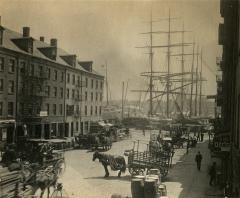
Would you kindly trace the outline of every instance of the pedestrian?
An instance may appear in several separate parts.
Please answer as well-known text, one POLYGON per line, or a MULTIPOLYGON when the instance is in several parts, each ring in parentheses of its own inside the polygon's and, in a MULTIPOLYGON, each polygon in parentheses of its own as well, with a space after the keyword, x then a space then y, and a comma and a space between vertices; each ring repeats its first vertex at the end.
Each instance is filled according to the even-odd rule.
POLYGON ((203 142, 204 137, 204 133, 201 133, 201 142, 203 142))
POLYGON ((215 186, 216 182, 216 162, 213 162, 213 164, 210 169, 209 171, 210 179, 209 184, 211 187, 214 183, 215 186))
POLYGON ((198 153, 195 158, 195 160, 197 164, 197 168, 200 172, 201 169, 201 166, 202 156, 199 150, 198 153))
POLYGON ((227 182, 225 187, 224 190, 224 196, 225 198, 229 198, 233 195, 232 194, 231 188, 229 182, 227 182))
POLYGON ((197 137, 197 141, 200 141, 200 132, 198 131, 197 137))

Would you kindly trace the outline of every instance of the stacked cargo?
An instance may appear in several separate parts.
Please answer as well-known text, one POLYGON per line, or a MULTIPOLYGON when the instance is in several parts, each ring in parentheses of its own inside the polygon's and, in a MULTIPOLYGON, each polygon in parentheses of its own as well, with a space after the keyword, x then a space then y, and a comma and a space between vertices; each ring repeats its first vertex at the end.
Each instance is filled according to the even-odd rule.
POLYGON ((14 198, 18 197, 20 192, 22 192, 23 186, 23 185, 21 182, 20 172, 18 171, 13 171, 11 172, 7 169, 9 168, 1 168, 0 166, 0 192, 1 198, 14 198))
POLYGON ((138 175, 133 177, 131 182, 131 186, 132 198, 167 198, 167 194, 166 187, 164 184, 161 184, 160 173, 161 172, 157 169, 151 169, 146 176, 138 175))

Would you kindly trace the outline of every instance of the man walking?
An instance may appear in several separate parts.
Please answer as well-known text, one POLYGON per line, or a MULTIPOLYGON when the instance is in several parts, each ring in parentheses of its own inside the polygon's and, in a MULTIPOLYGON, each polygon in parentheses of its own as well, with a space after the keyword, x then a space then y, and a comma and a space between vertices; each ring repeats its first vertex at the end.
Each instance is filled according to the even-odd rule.
POLYGON ((209 172, 210 178, 209 185, 211 186, 216 183, 216 162, 213 162, 213 164, 210 169, 209 172))
POLYGON ((197 168, 200 172, 201 169, 201 166, 202 156, 199 150, 198 153, 195 158, 195 160, 197 164, 197 168))

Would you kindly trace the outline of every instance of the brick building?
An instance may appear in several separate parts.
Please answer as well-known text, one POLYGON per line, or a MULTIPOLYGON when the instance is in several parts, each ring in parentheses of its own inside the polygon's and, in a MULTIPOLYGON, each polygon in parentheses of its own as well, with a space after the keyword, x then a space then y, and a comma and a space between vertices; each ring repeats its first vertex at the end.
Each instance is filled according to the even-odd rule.
POLYGON ((233 192, 235 198, 240 196, 240 127, 240 78, 239 80, 240 72, 240 64, 239 60, 240 46, 240 42, 239 38, 240 34, 239 30, 240 26, 240 22, 239 18, 240 14, 240 7, 239 0, 220 0, 220 13, 225 22, 219 25, 219 44, 223 46, 222 60, 220 65, 222 72, 222 80, 218 84, 218 94, 217 98, 218 106, 220 106, 222 111, 221 112, 222 130, 217 133, 216 135, 222 143, 229 143, 229 151, 222 157, 222 161, 225 165, 224 170, 225 168, 226 175, 225 182, 230 182, 233 192))
POLYGON ((72 137, 79 133, 87 133, 91 122, 101 119, 101 111, 104 77, 95 72, 92 68, 93 61, 84 62, 77 60, 76 55, 69 54, 57 46, 57 39, 51 39, 49 45, 45 42, 43 36, 38 40, 30 36, 30 27, 24 27, 22 34, 15 32, 0 25, 0 137, 10 142, 13 141, 15 135, 20 136, 24 134, 24 129, 23 125, 27 125, 28 136, 35 138, 66 137, 72 137), (94 88, 90 85, 93 80, 94 84, 94 88), (95 95, 95 100, 93 100, 91 95, 95 95), (86 92, 89 96, 85 96, 86 92), (92 108, 96 108, 95 112, 92 108))

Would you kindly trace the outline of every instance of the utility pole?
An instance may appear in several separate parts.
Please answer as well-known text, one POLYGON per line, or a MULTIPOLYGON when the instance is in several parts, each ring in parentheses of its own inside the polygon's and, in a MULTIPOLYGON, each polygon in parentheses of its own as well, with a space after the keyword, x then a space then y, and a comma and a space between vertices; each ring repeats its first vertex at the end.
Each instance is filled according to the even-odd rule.
POLYGON ((124 115, 124 82, 122 82, 122 111, 121 118, 123 121, 124 115))
POLYGON ((193 80, 194 72, 194 64, 195 50, 195 42, 193 42, 193 49, 192 58, 191 73, 191 86, 190 101, 190 116, 189 114, 190 118, 192 115, 192 108, 193 94, 193 88, 194 78, 193 80))
POLYGON ((199 52, 199 46, 197 46, 197 58, 196 73, 196 89, 195 93, 196 91, 195 98, 195 116, 197 116, 197 105, 198 91, 198 66, 199 52))
POLYGON ((201 116, 202 112, 202 50, 201 48, 200 62, 201 60, 200 65, 200 87, 199 102, 199 116, 201 116))

